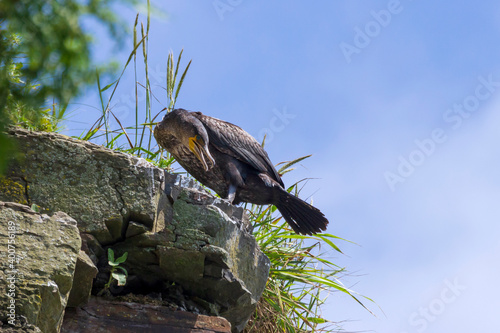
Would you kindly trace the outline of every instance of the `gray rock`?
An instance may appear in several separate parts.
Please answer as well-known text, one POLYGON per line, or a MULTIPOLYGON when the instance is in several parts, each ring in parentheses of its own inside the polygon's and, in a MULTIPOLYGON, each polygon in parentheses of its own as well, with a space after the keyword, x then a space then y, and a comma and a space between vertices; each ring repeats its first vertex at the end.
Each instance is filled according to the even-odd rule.
POLYGON ((82 245, 82 246, 81 250, 85 252, 89 257, 92 261, 95 266, 96 264, 97 266, 99 257, 105 255, 105 252, 101 245, 98 241, 93 235, 85 233, 81 233, 82 245))
POLYGON ((36 213, 28 207, 15 203, 0 203, 0 307, 7 310, 12 303, 15 307, 15 317, 10 317, 8 312, 4 311, 0 312, 0 321, 5 323, 14 318, 17 326, 27 326, 37 327, 43 332, 58 332, 61 325, 69 293, 72 287, 74 270, 81 245, 81 241, 75 220, 61 212, 56 212, 52 216, 36 213))
POLYGON ((180 285, 191 294, 214 305, 212 308, 219 310, 214 314, 227 318, 231 323, 234 332, 242 331, 253 311, 265 287, 269 271, 269 260, 260 250, 252 235, 246 231, 248 227, 233 217, 229 216, 215 204, 224 205, 225 203, 196 188, 183 188, 179 175, 174 183, 179 185, 167 184, 167 191, 163 194, 169 198, 168 211, 164 221, 158 221, 156 225, 164 225, 163 229, 156 233, 148 232, 126 239, 113 245, 113 249, 120 254, 128 251, 128 258, 125 265, 130 275, 142 280, 141 285, 157 285, 163 282, 174 282, 180 285))
POLYGON ((125 236, 125 238, 133 237, 134 236, 145 233, 145 232, 149 231, 149 228, 148 228, 142 224, 132 221, 130 221, 127 228, 125 236))
POLYGON ((98 270, 88 255, 84 251, 80 250, 77 260, 74 274, 73 285, 68 298, 67 307, 76 307, 87 303, 90 297, 93 283, 93 279, 97 276, 98 270))
POLYGON ((9 134, 16 139, 19 149, 24 155, 18 162, 12 165, 5 178, 0 183, 0 200, 18 202, 31 205, 36 204, 41 207, 43 213, 52 213, 56 211, 64 211, 75 219, 81 232, 93 234, 102 244, 110 244, 124 237, 129 220, 139 222, 152 229, 156 210, 156 204, 159 186, 163 176, 163 170, 153 167, 145 160, 126 154, 113 151, 92 143, 73 139, 59 134, 32 132, 18 128, 9 128, 9 134))
POLYGON ((112 333, 116 332, 125 333, 145 332, 160 333, 166 332, 185 333, 189 332, 204 333, 231 333, 231 325, 226 319, 219 317, 200 315, 182 311, 174 311, 164 306, 126 302, 109 301, 94 297, 92 297, 90 301, 84 308, 68 309, 61 332, 95 333, 112 333))
POLYGON ((42 212, 64 211, 76 220, 83 239, 82 249, 99 269, 94 285, 94 292, 101 290, 109 275, 107 263, 107 247, 113 248, 117 256, 128 251, 128 259, 123 265, 130 275, 124 292, 134 292, 135 287, 157 292, 175 283, 201 306, 194 311, 217 313, 231 321, 233 332, 241 332, 253 311, 265 287, 269 271, 269 260, 260 250, 251 233, 252 228, 242 207, 235 207, 220 198, 216 198, 191 179, 167 173, 144 160, 87 142, 76 140, 55 133, 36 133, 13 127, 8 131, 17 141, 24 158, 12 164, 5 178, 0 178, 0 198, 40 206, 42 212))

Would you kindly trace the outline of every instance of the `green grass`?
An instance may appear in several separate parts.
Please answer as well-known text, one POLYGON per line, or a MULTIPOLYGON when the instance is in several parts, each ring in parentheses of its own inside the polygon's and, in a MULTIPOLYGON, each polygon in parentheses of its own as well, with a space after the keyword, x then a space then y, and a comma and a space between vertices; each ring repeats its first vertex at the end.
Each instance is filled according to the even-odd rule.
MULTIPOLYGON (((339 237, 325 233, 308 236, 295 234, 279 214, 275 206, 262 206, 246 204, 249 214, 255 228, 254 235, 262 251, 267 255, 271 262, 270 274, 265 291, 254 316, 244 332, 331 332, 338 329, 338 324, 329 321, 321 316, 321 308, 330 293, 337 291, 348 295, 362 306, 366 308, 360 299, 371 300, 359 295, 345 287, 340 281, 338 277, 345 273, 345 269, 337 266, 327 258, 333 253, 342 254, 340 248, 336 245, 336 241, 347 241, 339 237)), ((284 164, 279 171, 280 175, 294 170, 290 167, 310 156, 305 156, 284 164)), ((286 189, 298 196, 300 181, 286 189)))
MULTIPOLYGON (((337 243, 346 241, 331 234, 319 234, 312 236, 297 235, 288 226, 274 206, 262 206, 246 204, 245 207, 254 226, 254 235, 261 249, 271 260, 270 274, 264 293, 245 332, 332 332, 338 330, 338 325, 322 317, 321 309, 328 295, 333 292, 340 292, 349 296, 356 302, 366 308, 363 302, 370 299, 359 295, 344 286, 339 279, 345 272, 344 268, 336 266, 328 257, 333 253, 343 255, 337 243)), ((150 17, 148 11, 146 27, 141 23, 139 28, 139 15, 134 22, 134 47, 118 78, 110 83, 103 85, 97 72, 96 79, 100 100, 101 114, 90 129, 81 134, 79 138, 100 143, 109 148, 142 157, 160 167, 172 172, 184 172, 175 166, 173 157, 156 144, 153 135, 153 128, 162 112, 173 110, 190 65, 191 61, 181 70, 182 50, 176 58, 170 52, 167 58, 167 71, 165 88, 167 103, 161 104, 151 91, 148 62, 148 38, 150 17), (113 112, 111 105, 120 80, 131 63, 137 79, 138 57, 142 57, 145 80, 145 84, 136 83, 134 88, 136 97, 135 112, 135 123, 127 126, 121 122, 113 112), (138 89, 146 89, 146 99, 143 105, 139 104, 138 89), (153 113, 155 101, 163 108, 160 112, 153 113)), ((285 174, 293 170, 293 166, 309 157, 309 155, 278 165, 280 174, 285 174)), ((287 188, 289 192, 299 194, 301 181, 287 188)))

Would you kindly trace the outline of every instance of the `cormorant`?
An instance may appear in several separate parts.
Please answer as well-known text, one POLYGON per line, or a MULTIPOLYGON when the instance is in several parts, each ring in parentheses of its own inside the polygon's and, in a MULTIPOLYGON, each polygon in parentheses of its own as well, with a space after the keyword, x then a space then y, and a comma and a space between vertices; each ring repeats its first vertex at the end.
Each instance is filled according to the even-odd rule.
POLYGON ((236 125, 211 117, 204 115, 200 112, 193 112, 182 109, 175 109, 165 115, 163 119, 154 129, 154 135, 158 144, 170 152, 184 169, 204 185, 212 189, 220 196, 227 199, 233 204, 244 202, 262 205, 267 204, 274 204, 288 223, 296 233, 311 235, 326 230, 328 221, 318 209, 286 191, 280 176, 263 148, 252 136, 236 125))

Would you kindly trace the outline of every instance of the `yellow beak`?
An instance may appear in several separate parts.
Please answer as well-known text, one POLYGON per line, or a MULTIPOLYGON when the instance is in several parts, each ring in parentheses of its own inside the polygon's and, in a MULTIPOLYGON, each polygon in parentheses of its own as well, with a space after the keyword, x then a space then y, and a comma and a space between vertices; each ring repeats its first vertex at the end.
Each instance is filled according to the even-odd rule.
POLYGON ((211 167, 215 165, 215 161, 208 150, 203 139, 198 135, 189 138, 189 148, 202 164, 204 168, 205 172, 209 170, 209 167, 205 159, 205 155, 209 161, 211 165, 209 166, 211 167))

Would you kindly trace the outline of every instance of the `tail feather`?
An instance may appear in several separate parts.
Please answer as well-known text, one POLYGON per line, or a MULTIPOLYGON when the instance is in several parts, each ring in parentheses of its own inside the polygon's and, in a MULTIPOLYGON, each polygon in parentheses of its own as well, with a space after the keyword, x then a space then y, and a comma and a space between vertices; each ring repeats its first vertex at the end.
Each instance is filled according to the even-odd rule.
POLYGON ((276 206, 292 229, 298 234, 305 234, 310 235, 318 233, 325 230, 329 222, 321 211, 297 197, 288 193, 283 189, 280 193, 278 202, 276 206))

